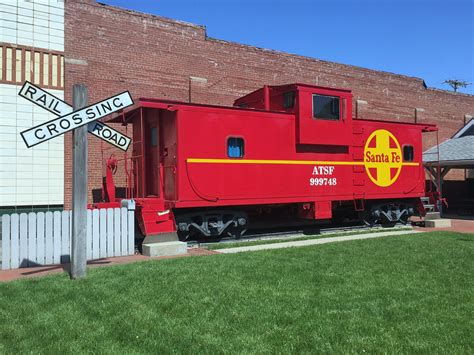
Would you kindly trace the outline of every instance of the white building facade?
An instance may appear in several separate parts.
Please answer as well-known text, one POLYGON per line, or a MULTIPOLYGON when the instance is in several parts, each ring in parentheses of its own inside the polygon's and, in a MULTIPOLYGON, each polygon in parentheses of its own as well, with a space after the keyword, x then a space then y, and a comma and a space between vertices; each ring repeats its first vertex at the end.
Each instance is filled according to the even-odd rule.
POLYGON ((29 81, 45 89, 60 98, 64 98, 64 0, 7 0, 0 2, 0 207, 33 207, 61 206, 64 202, 64 141, 62 136, 28 149, 20 136, 21 131, 54 118, 50 113, 17 95, 23 83, 29 81))

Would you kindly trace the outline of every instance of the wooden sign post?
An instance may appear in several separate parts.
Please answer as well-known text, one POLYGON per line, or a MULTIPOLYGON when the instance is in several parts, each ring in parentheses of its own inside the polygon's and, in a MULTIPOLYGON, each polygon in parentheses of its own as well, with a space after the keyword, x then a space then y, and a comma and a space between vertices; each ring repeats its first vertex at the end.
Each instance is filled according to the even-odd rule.
MULTIPOLYGON (((72 219, 71 259, 70 277, 75 280, 86 277, 87 251, 87 171, 88 153, 87 126, 84 125, 73 130, 73 168, 72 219)), ((86 86, 82 84, 75 84, 73 87, 73 109, 76 111, 88 105, 88 91, 86 86)))

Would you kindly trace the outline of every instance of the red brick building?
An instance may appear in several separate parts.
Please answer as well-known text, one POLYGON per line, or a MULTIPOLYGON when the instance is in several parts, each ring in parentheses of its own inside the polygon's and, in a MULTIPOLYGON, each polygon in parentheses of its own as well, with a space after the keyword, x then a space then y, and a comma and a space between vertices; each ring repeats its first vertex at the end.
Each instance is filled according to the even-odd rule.
MULTIPOLYGON (((274 51, 207 37, 205 27, 99 4, 92 0, 66 1, 65 21, 65 99, 71 103, 73 83, 85 83, 89 88, 89 101, 93 102, 124 90, 129 90, 134 97, 153 97, 222 105, 231 105, 235 99, 266 84, 275 85, 298 82, 318 85, 349 88, 354 94, 354 117, 437 123, 440 128, 440 142, 449 137, 474 115, 474 96, 428 88, 422 79, 274 51)), ((102 181, 101 143, 96 137, 89 137, 89 189, 100 188, 102 181)), ((71 199, 71 136, 65 138, 65 205, 69 208, 71 199)), ((436 136, 432 133, 425 142, 426 147, 436 144, 436 136)))

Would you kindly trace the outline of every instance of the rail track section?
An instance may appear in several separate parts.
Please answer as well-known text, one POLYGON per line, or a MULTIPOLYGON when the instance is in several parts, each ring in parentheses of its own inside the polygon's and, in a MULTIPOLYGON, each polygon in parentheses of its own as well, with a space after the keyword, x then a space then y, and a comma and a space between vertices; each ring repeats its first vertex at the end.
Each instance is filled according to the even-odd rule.
POLYGON ((371 232, 382 232, 406 230, 414 229, 410 225, 398 224, 390 228, 386 228, 379 226, 370 227, 365 225, 345 226, 334 226, 310 229, 304 229, 298 228, 273 230, 275 229, 265 229, 253 231, 251 230, 239 239, 235 239, 230 237, 221 240, 217 242, 210 242, 188 241, 188 247, 205 248, 212 245, 218 245, 230 243, 244 243, 251 241, 255 241, 282 240, 286 240, 290 241, 294 239, 305 237, 316 237, 324 235, 345 234, 371 232))

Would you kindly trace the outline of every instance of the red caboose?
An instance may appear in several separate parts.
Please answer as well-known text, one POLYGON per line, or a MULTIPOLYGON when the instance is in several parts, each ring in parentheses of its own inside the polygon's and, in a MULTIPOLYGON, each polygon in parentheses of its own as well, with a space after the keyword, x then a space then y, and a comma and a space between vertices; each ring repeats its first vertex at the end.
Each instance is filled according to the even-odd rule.
MULTIPOLYGON (((297 219, 328 220, 357 215, 368 224, 406 222, 411 215, 425 213, 419 198, 425 194, 425 176, 422 164, 422 132, 436 130, 434 125, 356 119, 352 119, 352 95, 350 90, 329 88, 300 84, 278 86, 266 86, 235 101, 234 107, 204 105, 164 100, 141 98, 135 106, 111 121, 133 125, 133 151, 127 177, 129 183, 127 195, 135 200, 137 205, 137 220, 143 234, 164 239, 177 232, 182 240, 202 236, 217 238, 227 235, 238 237, 243 234, 250 224, 265 220, 297 219)), ((117 202, 109 180, 108 190, 111 202, 117 202)))

